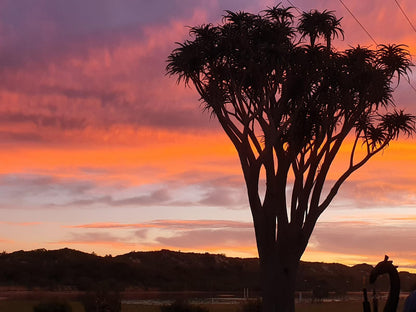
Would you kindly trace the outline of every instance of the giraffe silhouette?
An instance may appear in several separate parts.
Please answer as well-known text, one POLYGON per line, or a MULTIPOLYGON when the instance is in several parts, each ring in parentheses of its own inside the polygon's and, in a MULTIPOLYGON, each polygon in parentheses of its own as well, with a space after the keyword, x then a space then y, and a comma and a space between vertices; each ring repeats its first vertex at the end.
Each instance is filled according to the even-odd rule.
MULTIPOLYGON (((399 299, 400 289, 400 280, 399 275, 397 270, 397 266, 393 265, 393 261, 389 260, 389 256, 385 255, 385 259, 377 264, 373 269, 370 274, 370 278, 369 280, 372 285, 380 275, 387 274, 389 275, 390 283, 390 288, 388 297, 383 312, 396 312, 399 299)), ((374 312, 378 312, 375 309, 374 312)))

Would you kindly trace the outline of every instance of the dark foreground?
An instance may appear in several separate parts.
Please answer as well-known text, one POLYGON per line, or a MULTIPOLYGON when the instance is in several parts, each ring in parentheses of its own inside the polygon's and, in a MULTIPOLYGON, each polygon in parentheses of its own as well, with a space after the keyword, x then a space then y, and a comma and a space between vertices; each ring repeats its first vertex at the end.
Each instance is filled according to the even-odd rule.
MULTIPOLYGON (((359 302, 327 302, 322 303, 304 303, 296 304, 296 312, 323 312, 334 311, 341 312, 362 311, 362 304, 359 302)), ((39 302, 31 300, 16 301, 12 300, 0 301, 0 312, 33 312, 33 307, 39 302)), ((237 312, 241 311, 241 304, 233 304, 216 303, 212 304, 199 304, 206 308, 211 312, 237 312)), ((122 303, 122 312, 160 312, 160 306, 156 305, 136 304, 126 304, 122 303)), ((85 311, 81 303, 76 301, 70 301, 69 303, 72 308, 72 312, 83 312, 85 311)), ((403 311, 403 299, 399 303, 398 311, 403 311)))
MULTIPOLYGON (((153 292, 154 293, 146 292, 142 293, 130 291, 122 293, 121 298, 121 312, 160 312, 160 307, 171 303, 175 299, 189 299, 190 303, 206 308, 210 312, 240 312, 247 300, 238 296, 238 294, 225 294, 215 293, 210 297, 208 293, 172 292, 167 293, 153 292)), ((58 292, 14 290, 15 291, 0 292, 0 312, 33 312, 33 307, 41 302, 64 302, 70 305, 73 312, 85 312, 83 305, 79 299, 83 292, 65 291, 58 292)), ((361 294, 356 292, 347 294, 341 297, 337 296, 333 294, 319 302, 313 302, 309 292, 304 292, 300 297, 298 292, 296 307, 296 311, 301 312, 315 312, 334 311, 341 312, 362 311, 361 294)), ((408 293, 402 293, 399 304, 398 311, 402 311, 404 300, 408 293)), ((382 293, 379 306, 384 308, 384 301, 386 294, 382 293)), ((250 300, 256 300, 252 298, 250 300)))

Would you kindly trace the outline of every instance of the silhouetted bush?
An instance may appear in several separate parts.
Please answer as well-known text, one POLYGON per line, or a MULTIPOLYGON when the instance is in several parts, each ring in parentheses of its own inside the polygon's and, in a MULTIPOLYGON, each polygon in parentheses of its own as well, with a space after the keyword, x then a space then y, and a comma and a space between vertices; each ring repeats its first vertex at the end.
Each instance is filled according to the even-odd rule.
POLYGON ((36 312, 71 312, 72 310, 71 306, 68 303, 64 302, 44 302, 38 304, 33 307, 33 311, 36 312))
POLYGON ((178 300, 169 305, 166 305, 161 307, 161 312, 208 312, 209 310, 200 306, 194 305, 192 305, 186 302, 181 300, 178 300))
POLYGON ((121 298, 120 291, 114 289, 107 284, 98 284, 95 290, 86 292, 80 299, 83 305, 86 312, 121 312, 121 298))

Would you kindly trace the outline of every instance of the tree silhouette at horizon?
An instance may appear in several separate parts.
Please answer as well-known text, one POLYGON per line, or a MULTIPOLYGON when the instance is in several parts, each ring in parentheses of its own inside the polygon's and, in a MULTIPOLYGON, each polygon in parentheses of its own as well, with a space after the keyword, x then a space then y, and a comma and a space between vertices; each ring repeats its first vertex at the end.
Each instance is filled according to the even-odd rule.
POLYGON ((297 23, 291 9, 277 5, 258 14, 227 11, 220 25, 207 24, 190 28, 190 38, 178 46, 168 57, 167 73, 176 76, 178 82, 194 86, 206 108, 215 116, 237 150, 247 189, 249 203, 252 214, 260 263, 263 292, 263 311, 294 311, 294 297, 296 274, 300 260, 319 217, 330 204, 341 186, 349 176, 401 135, 411 136, 415 131, 415 117, 395 108, 392 94, 401 77, 407 77, 411 64, 409 53, 404 45, 381 45, 373 49, 359 46, 340 51, 333 49, 331 39, 343 34, 340 22, 330 10, 304 12, 297 23), (349 137, 352 141, 346 168, 333 180, 327 176, 341 148, 349 137), (260 175, 264 170, 266 183, 264 197, 259 193, 260 175), (301 41, 307 37, 311 38, 309 44, 301 41))

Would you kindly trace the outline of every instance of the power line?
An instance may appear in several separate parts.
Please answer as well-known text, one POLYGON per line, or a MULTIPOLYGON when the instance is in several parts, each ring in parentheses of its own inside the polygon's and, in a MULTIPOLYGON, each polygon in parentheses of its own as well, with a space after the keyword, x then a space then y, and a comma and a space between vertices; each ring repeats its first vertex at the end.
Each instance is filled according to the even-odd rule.
POLYGON ((406 80, 411 88, 416 92, 416 88, 411 82, 409 77, 409 81, 407 78, 406 80))
POLYGON ((291 6, 297 10, 299 14, 303 14, 302 13, 299 8, 294 5, 290 0, 287 0, 287 1, 291 6))
MULTIPOLYGON (((377 47, 379 45, 378 44, 371 34, 370 34, 364 26, 353 13, 342 0, 339 0, 339 1, 354 19, 357 23, 374 43, 377 47)), ((414 31, 416 32, 416 28, 415 27, 403 9, 400 5, 397 0, 394 0, 401 11, 411 26, 414 31)), ((416 87, 411 83, 410 78, 406 79, 406 80, 411 88, 416 92, 416 87)), ((300 10, 289 0, 286 1, 293 7, 301 14, 300 10)))
POLYGON ((400 10, 409 23, 413 30, 416 32, 416 29, 412 22, 409 18, 408 16, 402 7, 397 0, 394 0, 400 10))
POLYGON ((375 44, 376 46, 378 45, 374 38, 371 35, 366 29, 360 22, 352 12, 345 4, 342 0, 339 0, 340 2, 344 7, 350 14, 369 37, 375 44))
MULTIPOLYGON (((351 15, 360 26, 366 33, 369 37, 375 44, 377 46, 378 46, 377 42, 375 40, 371 35, 366 29, 355 16, 352 12, 345 4, 342 0, 338 0, 351 15)), ((395 0, 396 4, 398 5, 400 9, 411 25, 414 31, 416 32, 416 30, 415 28, 406 14, 397 1, 398 0, 395 0)), ((416 92, 416 87, 411 83, 410 78, 406 79, 406 80, 411 88, 416 92)))
MULTIPOLYGON (((402 7, 397 0, 394 0, 400 10, 405 18, 406 18, 412 29, 416 32, 416 29, 412 22, 409 18, 405 11, 402 7)), ((407 81, 411 88, 416 92, 416 88, 411 82, 409 76, 407 80, 407 81)))

